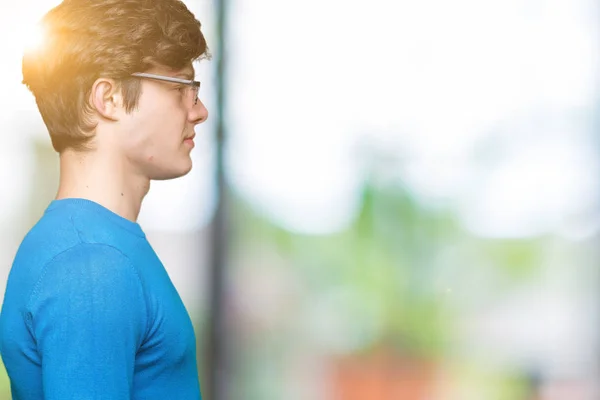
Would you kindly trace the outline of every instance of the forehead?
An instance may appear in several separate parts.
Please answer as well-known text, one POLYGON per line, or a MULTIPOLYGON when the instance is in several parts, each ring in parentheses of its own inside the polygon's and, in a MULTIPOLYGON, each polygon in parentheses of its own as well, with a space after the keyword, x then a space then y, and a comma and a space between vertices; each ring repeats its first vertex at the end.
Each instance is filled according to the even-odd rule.
POLYGON ((175 70, 170 68, 162 67, 154 67, 145 72, 161 75, 164 75, 174 77, 191 80, 195 79, 195 69, 191 63, 181 69, 175 70))
POLYGON ((172 76, 180 77, 185 79, 192 80, 195 78, 195 71, 193 67, 192 66, 188 66, 178 71, 174 71, 175 73, 176 74, 172 76))

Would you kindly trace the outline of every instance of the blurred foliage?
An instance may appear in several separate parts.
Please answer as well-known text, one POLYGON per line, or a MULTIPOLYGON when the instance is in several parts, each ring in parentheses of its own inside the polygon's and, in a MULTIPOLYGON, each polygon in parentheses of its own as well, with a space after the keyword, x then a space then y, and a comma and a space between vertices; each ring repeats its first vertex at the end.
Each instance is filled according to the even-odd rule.
POLYGON ((3 364, 1 362, 0 365, 0 400, 7 400, 11 399, 10 384, 10 382, 7 374, 3 364))
POLYGON ((285 258, 286 267, 293 268, 315 299, 323 298, 328 293, 345 292, 353 300, 341 305, 351 309, 340 311, 354 313, 354 329, 359 331, 364 321, 377 321, 376 326, 354 351, 361 352, 383 347, 426 357, 434 357, 441 354, 452 339, 452 310, 444 300, 442 289, 438 283, 450 264, 455 272, 471 268, 492 270, 500 285, 515 286, 534 278, 540 265, 544 244, 543 239, 519 240, 486 239, 473 236, 462 227, 451 208, 428 208, 404 187, 379 185, 367 180, 362 191, 362 205, 355 220, 343 231, 327 235, 308 235, 288 231, 274 223, 240 199, 236 199, 233 218, 236 232, 235 251, 248 257, 257 248, 276 253, 285 258))
MULTIPOLYGON (((233 247, 232 275, 239 273, 238 268, 247 268, 260 276, 254 279, 268 282, 281 268, 302 285, 301 300, 286 304, 287 316, 256 334, 238 333, 236 346, 236 381, 241 397, 249 399, 275 399, 295 390, 293 385, 286 389, 283 382, 296 357, 306 351, 316 351, 325 364, 347 356, 366 361, 372 354, 393 354, 397 360, 405 360, 418 369, 420 359, 443 367, 456 351, 457 330, 465 312, 482 313, 482 304, 495 301, 514 289, 526 286, 536 279, 543 265, 547 238, 498 239, 478 237, 463 226, 451 204, 433 206, 424 202, 403 185, 383 185, 372 179, 364 183, 360 206, 355 218, 345 229, 331 234, 311 235, 290 231, 272 221, 266 214, 243 199, 232 195, 233 247), (322 343, 306 336, 331 334, 331 324, 335 333, 322 343), (272 263, 275 254, 275 265, 263 270, 260 263, 272 263)), ((457 372, 453 379, 467 387, 476 381, 484 385, 476 390, 491 399, 528 399, 529 383, 521 371, 497 371, 491 366, 477 365, 468 370, 457 372), (479 369, 489 371, 485 376, 474 374, 479 369)), ((242 294, 245 304, 254 301, 251 294, 242 294)), ((255 306, 257 313, 269 313, 259 305, 255 306)), ((458 358, 456 363, 463 364, 470 361, 458 358)))

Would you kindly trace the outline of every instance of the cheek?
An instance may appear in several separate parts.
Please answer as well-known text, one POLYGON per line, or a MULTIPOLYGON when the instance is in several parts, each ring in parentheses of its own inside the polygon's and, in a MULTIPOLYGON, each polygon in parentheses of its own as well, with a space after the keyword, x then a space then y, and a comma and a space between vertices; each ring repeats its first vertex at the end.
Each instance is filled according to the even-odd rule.
POLYGON ((143 162, 161 163, 162 160, 170 158, 172 153, 182 146, 184 133, 186 125, 186 115, 183 109, 176 103, 176 98, 162 97, 172 94, 167 92, 161 94, 160 98, 156 93, 143 93, 136 110, 128 122, 128 128, 125 134, 128 151, 134 154, 137 160, 143 162))
POLYGON ((147 149, 162 149, 165 147, 172 147, 178 144, 182 141, 185 127, 185 119, 172 113, 168 114, 162 113, 155 113, 145 117, 141 116, 143 119, 137 123, 132 130, 130 138, 136 147, 147 149))

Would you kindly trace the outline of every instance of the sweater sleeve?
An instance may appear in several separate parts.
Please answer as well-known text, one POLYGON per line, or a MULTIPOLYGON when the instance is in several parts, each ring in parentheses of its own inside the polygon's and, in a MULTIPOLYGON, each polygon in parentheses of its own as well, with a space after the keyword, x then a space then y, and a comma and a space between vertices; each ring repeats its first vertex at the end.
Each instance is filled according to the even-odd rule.
POLYGON ((41 359, 43 392, 46 400, 87 399, 131 399, 136 352, 141 345, 146 331, 147 319, 146 305, 140 279, 129 259, 117 250, 109 246, 94 244, 80 244, 60 254, 47 264, 41 277, 31 296, 28 309, 29 325, 36 342, 41 359))

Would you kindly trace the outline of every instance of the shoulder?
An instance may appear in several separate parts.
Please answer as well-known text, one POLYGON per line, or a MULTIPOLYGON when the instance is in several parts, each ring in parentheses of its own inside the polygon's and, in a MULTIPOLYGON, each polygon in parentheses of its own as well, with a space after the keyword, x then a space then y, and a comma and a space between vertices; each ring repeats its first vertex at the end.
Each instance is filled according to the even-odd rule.
POLYGON ((68 297, 82 295, 91 297, 105 293, 112 293, 117 300, 120 294, 131 296, 142 292, 140 278, 134 266, 129 258, 119 250, 114 247, 102 244, 79 243, 57 254, 44 265, 38 280, 31 294, 30 303, 49 297, 68 297))
POLYGON ((46 263, 46 270, 50 266, 59 267, 63 267, 67 270, 73 269, 83 269, 88 270, 91 268, 100 267, 103 269, 118 268, 116 269, 127 268, 132 268, 131 260, 122 251, 115 247, 104 243, 94 243, 80 242, 57 254, 46 263))
POLYGON ((26 323, 42 349, 48 350, 58 343, 61 349, 69 345, 62 336, 87 343, 91 340, 96 341, 99 336, 125 335, 132 348, 137 348, 142 343, 148 329, 148 312, 145 298, 140 279, 129 258, 117 249, 108 245, 80 243, 58 254, 46 264, 27 302, 26 309, 26 323))

